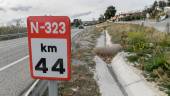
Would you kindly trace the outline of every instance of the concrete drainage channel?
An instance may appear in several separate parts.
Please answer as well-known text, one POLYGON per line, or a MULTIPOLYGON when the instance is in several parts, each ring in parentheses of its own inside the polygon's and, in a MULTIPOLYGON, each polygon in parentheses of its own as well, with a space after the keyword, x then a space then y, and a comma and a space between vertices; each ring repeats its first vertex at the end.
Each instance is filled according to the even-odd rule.
POLYGON ((99 82, 99 86, 103 93, 103 96, 166 96, 164 95, 160 95, 153 87, 148 85, 144 78, 141 78, 139 74, 135 73, 128 64, 125 58, 128 55, 124 52, 115 51, 115 53, 113 53, 107 51, 112 51, 112 49, 116 49, 119 47, 114 46, 110 47, 107 45, 112 44, 107 42, 111 42, 111 39, 106 38, 106 34, 105 36, 102 36, 103 34, 100 36, 104 38, 104 39, 99 38, 97 44, 99 46, 95 47, 99 49, 95 49, 95 52, 98 58, 96 60, 95 58, 96 66, 97 66, 96 69, 97 75, 99 75, 97 79, 99 82), (109 94, 110 95, 106 94, 109 93, 109 89, 113 91, 118 92, 111 95, 109 94), (111 56, 114 58, 110 58, 110 54, 114 54, 111 56), (101 41, 104 41, 103 44, 101 44, 101 41), (111 59, 108 60, 106 59, 106 57, 111 59), (120 91, 116 90, 117 87, 120 91), (100 67, 101 65, 102 67, 102 68, 100 67), (107 87, 105 86, 106 84, 107 86, 107 87), (115 81, 113 82, 110 81, 115 81), (114 83, 115 82, 116 82, 116 84, 114 83), (102 70, 102 74, 101 72, 102 70), (105 46, 106 45, 108 46, 105 46), (108 90, 105 90, 106 89, 108 90))
POLYGON ((107 66, 107 67, 112 76, 115 80, 117 84, 122 92, 124 96, 128 96, 128 94, 125 89, 119 81, 117 76, 112 68, 113 67, 108 64, 107 65, 107 66))
MULTIPOLYGON (((103 70, 106 70, 102 73, 106 75, 101 76, 100 74, 99 77, 97 77, 101 79, 99 81, 99 85, 103 85, 104 86, 100 86, 100 90, 101 90, 103 96, 106 96, 106 93, 109 93, 106 91, 102 89, 106 89, 101 87, 108 85, 109 85, 109 84, 106 83, 101 84, 100 82, 109 82, 111 88, 111 86, 114 87, 107 90, 112 90, 114 93, 115 94, 107 94, 107 95, 111 95, 116 96, 116 95, 123 96, 128 96, 127 92, 126 91, 122 85, 119 81, 117 77, 117 76, 112 68, 110 60, 112 60, 113 56, 119 52, 122 48, 120 44, 112 44, 111 42, 111 38, 108 33, 106 29, 105 31, 100 34, 102 35, 98 38, 97 42, 96 47, 94 50, 94 51, 99 58, 100 58, 101 62, 99 65, 102 66, 103 70), (108 79, 108 81, 101 77, 103 77, 103 76, 108 79), (117 88, 118 89, 113 89, 113 88, 117 88), (110 74, 111 75, 108 75, 106 74, 110 74), (111 80, 112 82, 109 81, 111 80), (114 92, 118 92, 116 93, 114 92)), ((96 67, 96 71, 100 69, 99 67, 96 67)), ((99 60, 95 61, 97 65, 95 66, 98 66, 97 62, 100 62, 98 61, 99 60)), ((97 73, 99 74, 101 73, 97 73)))

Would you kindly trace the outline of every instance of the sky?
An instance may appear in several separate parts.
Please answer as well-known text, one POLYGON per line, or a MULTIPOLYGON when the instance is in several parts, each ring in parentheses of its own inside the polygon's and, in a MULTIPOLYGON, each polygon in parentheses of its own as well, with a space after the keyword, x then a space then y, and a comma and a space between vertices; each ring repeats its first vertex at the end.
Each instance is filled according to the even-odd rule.
POLYGON ((42 16, 46 15, 59 16, 68 16, 72 19, 77 18, 79 18, 83 20, 92 20, 97 18, 101 15, 99 14, 103 14, 107 7, 111 5, 115 6, 117 10, 118 14, 120 12, 125 12, 139 10, 143 9, 145 6, 149 6, 155 1, 153 0, 0 0, 0 24, 7 24, 15 21, 19 18, 23 20, 23 22, 25 22, 27 17, 30 16, 42 16))

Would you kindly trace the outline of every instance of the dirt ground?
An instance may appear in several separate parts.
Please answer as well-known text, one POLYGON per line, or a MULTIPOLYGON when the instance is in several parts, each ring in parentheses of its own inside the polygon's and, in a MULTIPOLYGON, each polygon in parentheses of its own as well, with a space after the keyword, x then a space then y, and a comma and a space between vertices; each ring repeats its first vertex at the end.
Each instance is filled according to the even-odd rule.
POLYGON ((94 76, 93 72, 95 64, 93 60, 94 56, 93 49, 96 44, 96 38, 101 34, 95 31, 97 31, 95 27, 92 27, 88 29, 90 30, 86 30, 86 29, 81 33, 72 38, 76 40, 72 40, 72 64, 71 80, 69 81, 61 82, 59 85, 59 96, 100 96, 100 94, 98 86, 95 80, 94 81, 94 76))

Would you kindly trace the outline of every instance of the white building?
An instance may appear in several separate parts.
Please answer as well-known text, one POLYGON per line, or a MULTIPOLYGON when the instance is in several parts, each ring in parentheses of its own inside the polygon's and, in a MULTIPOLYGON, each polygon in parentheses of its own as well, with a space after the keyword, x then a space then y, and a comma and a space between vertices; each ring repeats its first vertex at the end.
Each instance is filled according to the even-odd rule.
POLYGON ((170 16, 170 7, 165 7, 164 10, 165 13, 169 16, 170 16))

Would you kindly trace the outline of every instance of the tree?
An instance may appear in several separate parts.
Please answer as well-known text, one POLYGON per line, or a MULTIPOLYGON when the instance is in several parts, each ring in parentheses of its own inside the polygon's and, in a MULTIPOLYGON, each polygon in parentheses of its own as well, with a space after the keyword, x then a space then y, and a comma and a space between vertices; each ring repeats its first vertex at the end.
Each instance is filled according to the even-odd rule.
POLYGON ((105 20, 104 15, 100 15, 100 16, 98 20, 100 23, 104 22, 105 20))
POLYGON ((74 19, 73 22, 74 26, 77 27, 81 25, 82 23, 81 19, 74 19))
POLYGON ((152 9, 151 8, 147 8, 143 11, 146 15, 147 13, 151 14, 152 13, 152 9))
POLYGON ((158 3, 159 2, 155 1, 152 6, 151 9, 154 10, 155 10, 158 5, 158 3))
POLYGON ((167 6, 170 6, 170 0, 167 0, 167 6))
POLYGON ((116 12, 116 10, 114 6, 109 6, 106 10, 104 14, 105 18, 105 19, 109 19, 114 16, 115 16, 116 12))
MULTIPOLYGON (((155 1, 151 7, 147 8, 143 11, 145 14, 149 13, 152 18, 156 18, 155 17, 159 12, 158 13, 157 8, 159 5, 157 1, 155 1)), ((161 4, 161 6, 162 6, 162 5, 161 4)))
POLYGON ((159 1, 159 7, 162 9, 166 6, 166 2, 164 1, 159 1))

